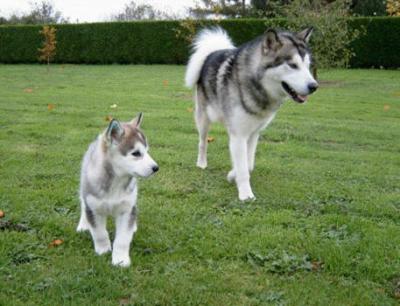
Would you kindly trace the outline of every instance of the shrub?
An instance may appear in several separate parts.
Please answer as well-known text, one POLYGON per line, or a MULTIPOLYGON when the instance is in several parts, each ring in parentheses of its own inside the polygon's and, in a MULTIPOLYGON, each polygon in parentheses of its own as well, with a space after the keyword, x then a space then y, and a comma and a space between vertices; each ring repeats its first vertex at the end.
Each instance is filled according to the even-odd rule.
MULTIPOLYGON (((92 64, 128 63, 133 64, 185 64, 189 55, 189 43, 183 35, 178 35, 177 30, 182 30, 180 21, 142 21, 138 22, 124 22, 81 24, 66 24, 53 26, 57 29, 57 53, 52 62, 61 63, 92 64)), ((357 18, 345 19, 345 24, 339 23, 350 28, 359 30, 365 28, 366 32, 350 44, 356 56, 350 62, 350 67, 400 67, 400 17, 357 18)), ((37 51, 42 45, 42 37, 39 33, 41 26, 0 26, 0 63, 37 63, 37 51)), ((298 30, 313 23, 304 19, 289 25, 287 19, 247 19, 221 20, 218 24, 228 31, 237 46, 261 34, 269 27, 291 28, 298 30)), ((333 36, 337 33, 323 32, 334 20, 327 21, 322 28, 316 23, 316 32, 311 42, 319 61, 325 61, 334 66, 339 62, 344 60, 339 53, 331 53, 333 36)), ((204 26, 216 24, 209 20, 200 22, 193 22, 192 32, 204 26)))

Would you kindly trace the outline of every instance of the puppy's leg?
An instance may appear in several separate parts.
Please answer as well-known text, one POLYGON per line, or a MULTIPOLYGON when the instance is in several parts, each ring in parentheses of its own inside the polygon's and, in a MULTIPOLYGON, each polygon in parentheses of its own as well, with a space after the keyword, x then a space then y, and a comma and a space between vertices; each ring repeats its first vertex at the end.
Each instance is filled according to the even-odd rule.
POLYGON ((95 252, 99 255, 106 253, 111 250, 111 245, 108 233, 106 227, 106 216, 96 214, 86 205, 86 217, 89 224, 89 228, 94 242, 95 252))
POLYGON ((250 136, 247 142, 248 146, 248 167, 250 172, 252 172, 254 168, 255 164, 255 159, 257 144, 258 144, 259 134, 260 133, 256 132, 250 136))
POLYGON ((199 135, 198 155, 197 162, 197 167, 204 169, 207 167, 207 138, 209 127, 210 122, 206 112, 203 99, 205 99, 199 89, 197 92, 195 111, 195 120, 199 135))
POLYGON ((112 260, 112 264, 117 266, 126 267, 130 266, 131 261, 129 256, 130 246, 133 236, 137 229, 136 213, 137 211, 136 206, 133 206, 131 212, 121 214, 116 217, 116 234, 115 239, 113 245, 112 260))
POLYGON ((250 182, 250 177, 248 164, 247 139, 245 136, 230 135, 230 139, 229 146, 233 165, 233 169, 230 173, 233 171, 235 178, 238 190, 240 200, 245 200, 254 199, 254 195, 251 189, 250 182))

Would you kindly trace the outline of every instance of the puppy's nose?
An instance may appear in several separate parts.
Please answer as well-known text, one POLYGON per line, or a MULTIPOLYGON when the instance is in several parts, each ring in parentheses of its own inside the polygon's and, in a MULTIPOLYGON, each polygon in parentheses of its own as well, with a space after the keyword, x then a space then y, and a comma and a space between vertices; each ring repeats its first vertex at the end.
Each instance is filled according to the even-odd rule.
POLYGON ((319 85, 317 84, 319 83, 314 82, 313 83, 309 83, 308 86, 309 92, 310 94, 316 91, 319 85))
POLYGON ((152 169, 154 173, 158 171, 159 170, 159 166, 157 165, 156 165, 152 167, 152 169))

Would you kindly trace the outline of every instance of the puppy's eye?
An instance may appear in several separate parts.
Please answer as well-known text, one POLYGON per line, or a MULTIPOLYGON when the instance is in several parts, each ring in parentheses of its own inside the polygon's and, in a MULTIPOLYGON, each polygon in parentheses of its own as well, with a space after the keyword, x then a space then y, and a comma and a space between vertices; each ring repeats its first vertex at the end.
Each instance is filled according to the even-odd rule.
POLYGON ((297 64, 293 63, 288 63, 289 66, 293 69, 298 69, 299 68, 297 64))
POLYGON ((139 151, 136 151, 132 152, 132 155, 136 157, 140 157, 141 156, 141 152, 139 151))

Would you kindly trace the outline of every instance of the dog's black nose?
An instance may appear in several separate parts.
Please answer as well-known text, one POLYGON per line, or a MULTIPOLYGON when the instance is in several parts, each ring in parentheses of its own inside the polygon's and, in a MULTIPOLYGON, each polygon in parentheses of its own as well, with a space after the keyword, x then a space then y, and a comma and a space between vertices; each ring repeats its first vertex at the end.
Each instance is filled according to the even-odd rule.
POLYGON ((159 169, 158 165, 152 167, 153 172, 157 172, 159 169))
POLYGON ((309 92, 310 94, 316 91, 319 85, 317 84, 319 83, 314 82, 313 83, 309 83, 308 86, 309 92))

